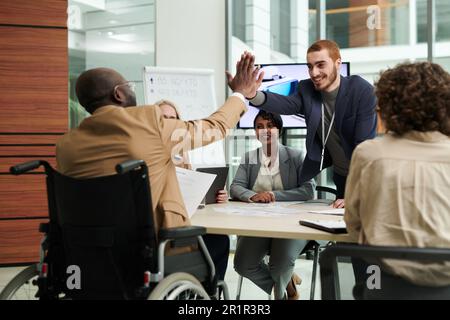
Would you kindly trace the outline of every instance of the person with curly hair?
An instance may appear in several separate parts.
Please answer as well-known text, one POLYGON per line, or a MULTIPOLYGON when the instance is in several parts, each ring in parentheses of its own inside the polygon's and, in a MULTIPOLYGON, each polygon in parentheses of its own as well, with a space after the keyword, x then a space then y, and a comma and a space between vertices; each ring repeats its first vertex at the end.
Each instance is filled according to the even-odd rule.
MULTIPOLYGON (((437 64, 426 62, 401 64, 382 73, 375 90, 380 117, 387 131, 385 135, 377 139, 363 142, 354 150, 346 187, 346 205, 344 217, 350 237, 361 244, 385 246, 424 247, 450 248, 450 74, 437 64)), ((450 263, 430 264, 398 260, 387 260, 382 263, 381 290, 394 296, 408 299, 419 293, 429 297, 450 299, 450 263)), ((364 297, 369 298, 379 294, 378 290, 368 290, 365 284, 359 287, 364 297)), ((390 298, 386 294, 382 298, 390 298)))

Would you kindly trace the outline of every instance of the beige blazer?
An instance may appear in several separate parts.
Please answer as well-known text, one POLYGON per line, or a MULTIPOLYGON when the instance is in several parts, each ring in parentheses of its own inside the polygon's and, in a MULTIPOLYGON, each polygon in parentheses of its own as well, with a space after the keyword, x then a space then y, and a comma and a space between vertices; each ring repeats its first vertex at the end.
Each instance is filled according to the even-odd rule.
POLYGON ((95 111, 93 115, 82 122, 79 127, 66 134, 57 142, 56 149, 57 170, 65 175, 77 178, 83 178, 103 176, 115 174, 115 168, 116 164, 132 159, 143 159, 148 165, 156 232, 162 227, 173 227, 190 225, 177 180, 175 168, 172 159, 172 154, 179 154, 181 148, 188 149, 202 146, 224 138, 227 129, 233 128, 246 110, 245 104, 238 97, 230 97, 221 108, 206 119, 193 121, 184 121, 173 119, 163 119, 159 108, 145 106, 124 108, 115 106, 104 106, 95 111), (194 146, 194 137, 201 137, 196 143, 194 146))

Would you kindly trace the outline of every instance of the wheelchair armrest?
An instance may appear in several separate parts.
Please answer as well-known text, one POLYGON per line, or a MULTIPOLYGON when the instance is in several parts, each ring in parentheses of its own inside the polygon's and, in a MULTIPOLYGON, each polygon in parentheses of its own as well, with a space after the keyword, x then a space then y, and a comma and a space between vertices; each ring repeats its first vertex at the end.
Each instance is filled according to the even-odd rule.
POLYGON ((49 165, 47 162, 39 160, 33 160, 35 161, 30 161, 23 163, 10 167, 10 173, 14 175, 19 175, 35 169, 43 165, 47 168, 49 165))
POLYGON ((129 160, 127 161, 126 161, 116 165, 116 172, 119 174, 124 174, 130 171, 141 167, 146 165, 146 163, 142 160, 129 160))
POLYGON ((162 240, 173 240, 186 238, 195 237, 206 234, 206 228, 198 226, 185 226, 187 227, 170 228, 164 229, 160 229, 159 234, 159 239, 162 240))

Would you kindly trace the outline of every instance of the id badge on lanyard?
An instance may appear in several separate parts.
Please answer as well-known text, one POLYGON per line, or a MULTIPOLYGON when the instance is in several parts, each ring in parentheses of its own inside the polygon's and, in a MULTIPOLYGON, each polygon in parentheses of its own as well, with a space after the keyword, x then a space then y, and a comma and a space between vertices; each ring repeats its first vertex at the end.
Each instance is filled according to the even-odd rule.
POLYGON ((328 140, 334 121, 335 115, 335 111, 333 114, 328 130, 326 137, 325 136, 325 128, 324 111, 324 107, 323 102, 321 106, 322 120, 322 148, 320 166, 320 171, 322 171, 323 167, 324 155, 326 144, 328 140))

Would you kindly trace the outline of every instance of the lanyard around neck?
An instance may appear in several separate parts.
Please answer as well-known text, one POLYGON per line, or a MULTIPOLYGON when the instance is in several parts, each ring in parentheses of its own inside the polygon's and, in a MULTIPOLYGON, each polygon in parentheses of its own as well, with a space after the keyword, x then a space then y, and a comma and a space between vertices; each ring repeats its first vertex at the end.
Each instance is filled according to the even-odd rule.
POLYGON ((326 144, 328 140, 334 122, 335 116, 335 112, 334 112, 331 120, 329 126, 328 131, 326 137, 325 136, 325 127, 324 110, 324 106, 322 103, 321 107, 322 115, 322 149, 320 167, 320 171, 322 171, 323 167, 324 155, 326 144))

